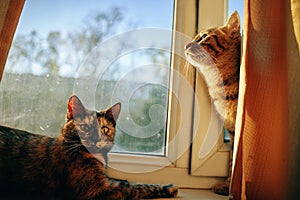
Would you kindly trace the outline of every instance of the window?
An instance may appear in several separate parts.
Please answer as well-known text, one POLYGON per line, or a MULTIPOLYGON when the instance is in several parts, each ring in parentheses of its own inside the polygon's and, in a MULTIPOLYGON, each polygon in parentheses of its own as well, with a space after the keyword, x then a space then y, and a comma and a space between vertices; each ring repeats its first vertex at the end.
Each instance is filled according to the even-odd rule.
MULTIPOLYGON (((123 104, 118 126, 118 134, 115 147, 110 155, 110 167, 107 173, 114 177, 140 182, 165 183, 174 183, 181 187, 196 188, 208 188, 225 177, 227 172, 227 160, 228 152, 221 137, 216 138, 213 146, 203 149, 203 143, 211 117, 211 107, 209 99, 202 98, 207 95, 205 85, 195 71, 192 77, 186 77, 184 71, 185 61, 183 47, 194 36, 198 29, 223 24, 227 15, 227 1, 219 0, 176 0, 152 1, 128 0, 124 1, 112 0, 103 0, 97 9, 98 1, 88 1, 79 0, 74 3, 56 0, 47 2, 27 1, 24 8, 9 56, 0 88, 0 109, 1 119, 0 123, 37 133, 55 136, 59 134, 64 121, 67 100, 73 92, 79 95, 85 105, 89 108, 103 109, 119 101, 123 104), (216 164, 223 167, 217 172, 215 169, 216 164), (204 149, 203 157, 199 157, 199 152, 204 149), (38 24, 35 20, 42 20, 38 24), (54 16, 46 11, 51 11, 54 16)), ((219 127, 218 120, 212 120, 216 122, 215 126, 219 127)))
POLYGON ((114 152, 141 153, 165 156, 167 107, 169 72, 170 67, 173 15, 173 0, 155 1, 141 1, 137 0, 117 1, 88 1, 78 0, 74 2, 62 1, 30 1, 26 2, 6 66, 1 88, 2 106, 0 107, 1 123, 33 132, 48 135, 58 135, 64 122, 67 98, 74 92, 80 97, 85 105, 92 109, 103 109, 119 101, 122 103, 122 111, 118 123, 118 132, 114 152), (159 30, 168 29, 169 33, 159 40, 164 43, 159 50, 152 43, 155 38, 148 35, 150 31, 144 30, 136 31, 145 27, 155 27, 159 30), (102 59, 109 57, 111 58, 109 66, 105 66, 102 59), (157 14, 153 15, 154 9, 157 14))

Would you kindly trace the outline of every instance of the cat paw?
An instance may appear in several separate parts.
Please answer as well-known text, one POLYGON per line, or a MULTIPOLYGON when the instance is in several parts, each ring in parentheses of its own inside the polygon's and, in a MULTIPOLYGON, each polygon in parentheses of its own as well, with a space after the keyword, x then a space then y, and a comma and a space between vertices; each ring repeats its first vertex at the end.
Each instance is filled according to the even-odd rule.
POLYGON ((166 196, 171 197, 176 197, 178 193, 178 188, 172 184, 168 184, 170 185, 165 185, 164 188, 167 192, 168 195, 166 196))
POLYGON ((212 189, 214 193, 225 196, 228 196, 229 194, 229 187, 230 183, 226 181, 227 182, 218 183, 214 186, 213 187, 212 189))

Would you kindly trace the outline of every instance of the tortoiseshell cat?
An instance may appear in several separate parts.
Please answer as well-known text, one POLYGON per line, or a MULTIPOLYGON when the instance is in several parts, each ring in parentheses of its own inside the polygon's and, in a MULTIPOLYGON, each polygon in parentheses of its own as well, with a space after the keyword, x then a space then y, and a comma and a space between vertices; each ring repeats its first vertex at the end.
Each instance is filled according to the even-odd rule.
POLYGON ((0 195, 23 194, 36 196, 36 194, 43 195, 43 199, 80 199, 84 200, 105 199, 136 199, 166 197, 173 197, 177 195, 177 188, 172 185, 166 185, 144 184, 131 183, 125 180, 119 180, 107 177, 106 174, 107 154, 113 145, 116 121, 119 115, 121 107, 120 103, 116 104, 107 110, 97 112, 88 110, 84 107, 78 97, 74 95, 69 100, 66 118, 66 122, 59 137, 55 138, 40 135, 36 135, 28 132, 2 126, 0 126, 0 195), (97 160, 94 156, 93 153, 97 153, 97 160))
MULTIPOLYGON (((240 43, 241 39, 240 32, 240 21, 238 13, 235 11, 230 17, 224 26, 206 30, 197 34, 193 40, 185 46, 185 52, 188 62, 199 70, 203 77, 208 87, 209 94, 216 109, 219 115, 224 122, 224 126, 229 132, 231 136, 232 146, 233 144, 237 108, 239 84, 240 54, 240 43)), ((220 194, 225 195, 229 195, 229 188, 231 177, 232 153, 231 151, 229 176, 226 182, 218 184, 213 187, 214 192, 220 194)))

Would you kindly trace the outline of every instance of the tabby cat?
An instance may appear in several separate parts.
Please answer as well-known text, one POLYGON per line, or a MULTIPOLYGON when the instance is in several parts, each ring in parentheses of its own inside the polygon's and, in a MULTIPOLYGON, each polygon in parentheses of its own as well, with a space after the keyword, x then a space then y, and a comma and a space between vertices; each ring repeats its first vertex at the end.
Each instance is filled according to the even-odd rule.
POLYGON ((113 145, 115 134, 115 127, 122 105, 118 103, 106 110, 97 112, 88 110, 84 107, 78 97, 74 95, 69 99, 66 120, 60 136, 56 138, 33 134, 28 132, 7 127, 0 126, 0 195, 22 194, 28 196, 38 196, 43 199, 78 199, 86 200, 103 199, 134 199, 168 197, 175 197, 177 194, 177 188, 171 184, 167 185, 145 184, 131 183, 125 180, 119 180, 107 177, 106 172, 107 158, 107 154, 111 149, 113 145), (97 153, 97 160, 95 156, 97 153))
MULTIPOLYGON (((240 52, 240 45, 241 41, 240 30, 240 21, 238 13, 235 11, 230 17, 224 26, 206 30, 197 34, 193 40, 185 46, 185 52, 188 62, 199 70, 203 77, 207 85, 210 96, 217 112, 224 122, 224 126, 229 132, 231 136, 232 146, 234 136, 237 108, 239 84, 240 52)), ((212 188, 218 194, 228 195, 231 176, 231 166, 230 167, 229 177, 226 182, 218 184, 212 188)), ((230 164, 232 166, 232 153, 231 151, 230 164)))

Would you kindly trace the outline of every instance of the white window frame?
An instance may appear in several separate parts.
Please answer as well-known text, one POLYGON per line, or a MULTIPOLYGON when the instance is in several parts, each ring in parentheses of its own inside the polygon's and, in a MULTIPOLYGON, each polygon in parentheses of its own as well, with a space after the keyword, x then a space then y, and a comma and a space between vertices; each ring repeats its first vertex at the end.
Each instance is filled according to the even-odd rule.
MULTIPOLYGON (((170 92, 168 115, 168 125, 167 129, 169 138, 168 137, 167 157, 142 155, 109 153, 109 166, 107 172, 109 176, 136 182, 155 183, 173 183, 180 187, 189 188, 209 188, 216 183, 222 180, 227 176, 229 153, 228 147, 223 141, 223 135, 221 134, 214 146, 207 154, 204 158, 199 158, 199 152, 208 129, 211 124, 209 119, 216 118, 214 112, 212 112, 211 106, 206 87, 198 72, 193 71, 188 79, 190 85, 195 86, 195 92, 186 92, 185 84, 172 73, 171 74, 170 89, 179 96, 176 97, 170 92), (190 143, 191 140, 195 141, 191 147, 190 143), (202 110, 199 116, 199 109, 202 110), (195 105, 199 105, 198 109, 195 105)), ((174 30, 179 32, 192 38, 199 30, 209 27, 222 25, 227 17, 227 0, 175 0, 174 5, 174 30)), ((184 71, 185 59, 173 53, 171 63, 173 71, 179 72, 183 76, 187 78, 184 71)), ((173 50, 180 51, 188 41, 173 37, 173 50)), ((217 119, 215 126, 219 126, 217 119)))

